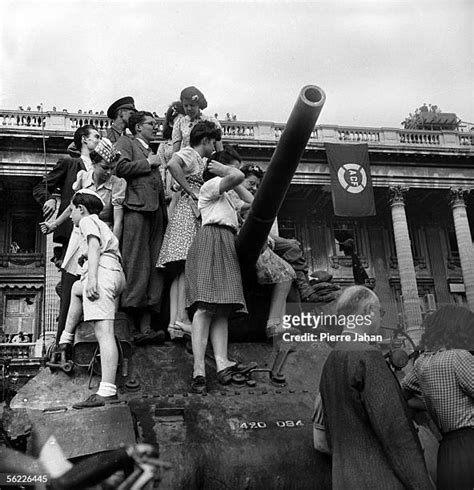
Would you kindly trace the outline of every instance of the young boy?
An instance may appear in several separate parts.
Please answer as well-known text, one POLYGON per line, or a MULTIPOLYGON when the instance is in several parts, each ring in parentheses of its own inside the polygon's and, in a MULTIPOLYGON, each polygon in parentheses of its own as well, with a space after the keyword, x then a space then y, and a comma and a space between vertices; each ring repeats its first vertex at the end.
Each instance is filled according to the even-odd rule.
POLYGON ((81 267, 81 280, 76 282, 73 287, 71 302, 66 322, 66 326, 59 343, 64 344, 73 342, 75 326, 80 322, 83 312, 85 321, 94 321, 95 332, 99 345, 101 361, 101 380, 98 392, 83 402, 72 405, 77 409, 102 406, 109 402, 117 400, 117 392, 115 381, 118 359, 118 352, 115 340, 113 325, 118 298, 125 285, 125 278, 121 264, 121 259, 118 240, 107 225, 99 219, 98 214, 103 210, 103 201, 96 192, 88 189, 82 189, 73 196, 71 218, 75 226, 79 228, 83 241, 83 255, 84 261, 81 267))

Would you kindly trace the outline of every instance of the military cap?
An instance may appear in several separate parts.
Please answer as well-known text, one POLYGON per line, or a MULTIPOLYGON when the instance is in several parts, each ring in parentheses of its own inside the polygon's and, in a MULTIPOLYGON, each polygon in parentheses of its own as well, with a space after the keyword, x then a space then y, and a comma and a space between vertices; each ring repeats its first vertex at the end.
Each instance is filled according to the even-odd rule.
POLYGON ((108 108, 107 112, 107 116, 111 119, 115 119, 118 110, 123 109, 129 109, 136 110, 133 97, 129 96, 121 98, 116 101, 108 108))
POLYGON ((200 109, 205 109, 207 106, 207 102, 202 92, 194 86, 190 86, 182 90, 180 95, 180 99, 183 103, 184 100, 190 100, 198 104, 200 109))

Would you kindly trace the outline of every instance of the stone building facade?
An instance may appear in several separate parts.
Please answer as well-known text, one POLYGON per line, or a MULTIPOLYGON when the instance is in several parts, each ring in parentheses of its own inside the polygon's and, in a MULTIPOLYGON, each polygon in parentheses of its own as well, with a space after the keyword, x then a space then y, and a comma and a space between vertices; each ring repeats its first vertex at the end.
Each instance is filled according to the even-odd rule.
MULTIPOLYGON (((348 238, 355 238, 358 253, 369 276, 376 278, 376 290, 387 312, 385 322, 393 328, 401 324, 418 340, 423 313, 437 305, 452 303, 464 304, 474 310, 474 198, 470 192, 474 185, 474 133, 458 131, 426 131, 384 128, 356 128, 333 126, 316 126, 279 215, 280 234, 298 239, 303 245, 311 271, 324 270, 333 275, 333 281, 343 286, 353 283, 350 258, 345 256, 338 245, 348 238), (367 143, 376 205, 376 216, 368 218, 341 218, 334 215, 331 198, 330 179, 324 142, 341 143, 367 143)), ((0 318, 0 325, 8 342, 21 330, 27 337, 21 346, 5 346, 24 356, 41 355, 43 342, 54 335, 58 301, 54 288, 59 276, 51 261, 52 242, 41 235, 38 225, 42 213, 32 196, 32 188, 65 152, 75 130, 83 124, 95 124, 104 134, 110 122, 105 116, 68 113, 0 110, 0 318)), ((285 125, 265 122, 222 121, 224 142, 235 145, 246 162, 254 162, 266 168, 285 125)), ((156 146, 161 138, 158 131, 156 146)))

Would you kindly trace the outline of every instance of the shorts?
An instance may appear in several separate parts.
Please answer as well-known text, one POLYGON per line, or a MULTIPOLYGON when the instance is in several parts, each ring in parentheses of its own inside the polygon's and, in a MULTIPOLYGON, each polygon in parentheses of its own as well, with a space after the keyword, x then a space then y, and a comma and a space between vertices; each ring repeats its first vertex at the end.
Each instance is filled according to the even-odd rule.
POLYGON ((114 320, 120 294, 124 290, 126 282, 123 270, 111 270, 99 265, 97 278, 99 298, 92 301, 86 297, 86 291, 88 275, 87 272, 81 277, 84 321, 110 320, 114 320))

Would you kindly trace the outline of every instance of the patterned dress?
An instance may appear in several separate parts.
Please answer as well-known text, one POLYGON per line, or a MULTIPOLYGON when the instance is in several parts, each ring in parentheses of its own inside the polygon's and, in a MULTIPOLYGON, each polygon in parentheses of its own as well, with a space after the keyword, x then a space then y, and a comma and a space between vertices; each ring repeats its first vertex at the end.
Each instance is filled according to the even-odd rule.
MULTIPOLYGON (((257 283, 262 284, 275 284, 296 280, 296 274, 293 268, 290 264, 280 257, 268 246, 260 254, 256 264, 257 283)), ((244 203, 234 190, 229 190, 228 194, 239 214, 239 224, 242 225, 244 221, 244 217, 242 215, 242 207, 244 203)))
POLYGON ((181 141, 181 149, 189 146, 190 142, 190 134, 192 129, 198 122, 205 121, 209 121, 214 123, 218 128, 222 130, 221 124, 219 122, 216 118, 201 113, 199 117, 193 120, 188 116, 181 117, 177 122, 176 120, 173 127, 172 138, 173 144, 177 141, 181 141))
MULTIPOLYGON (((178 192, 178 198, 175 209, 171 217, 166 230, 158 261, 156 267, 165 267, 168 263, 186 260, 189 249, 200 226, 200 218, 196 217, 191 204, 197 204, 183 191, 178 192)), ((183 171, 187 181, 192 190, 198 192, 203 183, 202 174, 205 167, 205 163, 198 153, 190 146, 175 153, 184 163, 183 171)))

